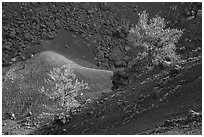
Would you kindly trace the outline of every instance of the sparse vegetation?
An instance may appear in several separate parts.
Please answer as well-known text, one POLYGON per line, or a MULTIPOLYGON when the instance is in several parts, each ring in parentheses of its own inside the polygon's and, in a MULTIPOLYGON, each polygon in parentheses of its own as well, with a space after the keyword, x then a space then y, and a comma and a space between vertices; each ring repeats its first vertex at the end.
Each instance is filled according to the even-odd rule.
POLYGON ((123 134, 166 134, 202 134, 202 35, 202 3, 188 2, 164 2, 146 3, 141 2, 109 3, 105 2, 93 3, 51 2, 36 2, 15 3, 3 2, 2 7, 2 127, 2 135, 12 134, 69 135, 81 134, 85 135, 98 134, 106 135, 123 134), (53 51, 82 66, 80 69, 69 66, 58 66, 66 60, 56 57, 51 54, 42 54, 42 52, 53 51), (73 88, 87 82, 90 89, 73 88), (101 69, 112 70, 111 75, 104 75, 101 69), (100 69, 95 76, 95 70, 83 68, 88 66, 100 69), (114 76, 111 83, 110 76, 114 76), (112 91, 108 89, 113 85, 112 91))
POLYGON ((176 44, 183 33, 183 30, 179 30, 175 29, 165 28, 166 24, 166 23, 162 17, 157 16, 149 20, 148 15, 145 10, 142 14, 139 14, 139 20, 137 24, 134 28, 133 26, 129 32, 128 37, 127 39, 136 47, 142 47, 143 51, 141 54, 141 51, 138 55, 137 59, 143 59, 148 56, 149 58, 150 56, 153 65, 157 65, 161 64, 165 66, 170 66, 178 64, 180 57, 176 52, 176 44))

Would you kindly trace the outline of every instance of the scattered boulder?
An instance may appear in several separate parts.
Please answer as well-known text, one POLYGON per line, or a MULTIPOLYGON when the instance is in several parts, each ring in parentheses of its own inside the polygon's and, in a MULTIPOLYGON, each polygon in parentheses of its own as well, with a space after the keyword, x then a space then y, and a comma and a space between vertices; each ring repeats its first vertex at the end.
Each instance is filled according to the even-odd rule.
POLYGON ((124 86, 128 84, 129 77, 128 76, 123 70, 119 70, 121 71, 115 71, 112 78, 112 83, 113 85, 112 90, 117 89, 124 86))
POLYGON ((54 124, 60 125, 64 125, 71 120, 71 119, 70 115, 62 113, 57 115, 54 117, 54 124))

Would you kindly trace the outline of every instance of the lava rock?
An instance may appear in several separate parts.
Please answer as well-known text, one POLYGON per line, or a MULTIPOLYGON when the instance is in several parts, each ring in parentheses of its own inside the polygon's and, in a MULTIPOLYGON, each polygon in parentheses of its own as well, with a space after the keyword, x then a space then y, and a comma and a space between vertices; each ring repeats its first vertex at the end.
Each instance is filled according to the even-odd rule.
POLYGON ((116 60, 114 63, 114 66, 117 67, 122 67, 126 66, 125 60, 124 62, 121 58, 120 60, 116 60))
POLYGON ((29 33, 25 33, 24 36, 25 40, 29 40, 28 41, 32 39, 34 37, 29 33))
POLYGON ((114 49, 113 50, 110 54, 109 60, 114 62, 114 66, 116 67, 120 67, 125 66, 125 62, 123 61, 123 57, 124 57, 121 51, 119 50, 121 49, 116 48, 114 49))

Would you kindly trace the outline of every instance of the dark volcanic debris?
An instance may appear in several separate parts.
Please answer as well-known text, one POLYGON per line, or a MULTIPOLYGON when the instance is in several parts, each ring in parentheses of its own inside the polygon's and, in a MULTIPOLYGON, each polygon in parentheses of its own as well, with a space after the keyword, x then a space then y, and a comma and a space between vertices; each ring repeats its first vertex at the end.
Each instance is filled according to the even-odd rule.
MULTIPOLYGON (((158 6, 163 8, 153 9, 147 4, 135 3, 125 3, 121 4, 111 3, 34 3, 3 3, 3 47, 6 47, 6 43, 9 42, 15 43, 15 49, 21 46, 19 41, 25 41, 26 49, 32 49, 33 44, 38 44, 38 41, 42 39, 53 39, 58 30, 64 28, 73 31, 82 35, 86 39, 96 42, 96 47, 105 47, 97 49, 101 51, 97 53, 103 52, 107 56, 103 57, 99 56, 100 60, 99 66, 107 68, 124 67, 129 63, 123 60, 109 60, 113 54, 106 54, 108 47, 110 52, 113 48, 112 45, 119 47, 123 46, 123 44, 126 40, 127 34, 131 25, 135 24, 134 22, 138 20, 138 15, 131 11, 137 9, 138 13, 145 9, 142 8, 145 7, 148 12, 157 14, 157 12, 163 16, 163 14, 158 10, 162 10, 167 7, 172 9, 172 14, 171 12, 167 19, 171 22, 171 26, 175 27, 175 25, 180 23, 172 20, 175 20, 174 16, 175 12, 178 12, 180 17, 183 15, 185 22, 190 22, 185 20, 188 18, 185 15, 188 14, 184 12, 188 12, 189 16, 195 16, 199 8, 199 4, 188 5, 179 3, 180 4, 164 4, 160 3, 152 5, 154 7, 158 6), (99 38, 95 40, 95 36, 99 36, 99 38), (172 6, 177 7, 177 8, 171 8, 172 6), (180 9, 184 9, 184 11, 180 11, 180 9)), ((3 59, 9 60, 11 59, 3 54, 3 59)), ((118 58, 125 58, 124 56, 118 55, 118 58)), ((131 55, 130 58, 134 58, 131 55)), ((186 26, 187 30, 189 28, 186 26)), ((21 53, 21 51, 17 51, 21 53)), ((19 60, 21 60, 19 56, 19 60)))
MULTIPOLYGON (((94 59, 99 68, 114 70, 114 75, 112 78, 112 93, 104 93, 93 102, 89 100, 83 109, 77 110, 68 114, 59 112, 53 119, 45 118, 33 119, 35 112, 29 112, 25 114, 22 121, 16 121, 16 116, 12 113, 7 113, 3 115, 6 121, 2 126, 5 134, 160 134, 164 133, 177 134, 194 134, 192 131, 200 135, 201 119, 200 107, 202 100, 201 96, 202 52, 202 3, 130 3, 111 3, 107 2, 87 3, 77 2, 73 3, 67 2, 14 2, 16 3, 2 2, 2 63, 3 67, 10 66, 17 62, 31 58, 42 49, 42 40, 53 40, 60 30, 67 30, 82 37, 86 41, 92 43, 95 55, 94 59), (128 34, 131 28, 135 26, 138 21, 138 14, 144 11, 149 13, 150 18, 156 15, 160 16, 167 21, 166 27, 174 28, 184 30, 183 34, 176 45, 176 53, 180 54, 183 62, 178 66, 169 68, 161 65, 155 67, 151 66, 150 58, 140 59, 136 59, 141 49, 134 47, 128 40, 128 34)), ((69 43, 66 50, 70 48, 69 43)))

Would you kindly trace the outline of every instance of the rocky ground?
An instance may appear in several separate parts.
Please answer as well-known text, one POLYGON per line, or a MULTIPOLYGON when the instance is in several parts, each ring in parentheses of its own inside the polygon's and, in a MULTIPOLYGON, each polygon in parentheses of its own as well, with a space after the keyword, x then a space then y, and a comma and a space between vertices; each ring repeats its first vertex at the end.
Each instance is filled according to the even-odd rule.
POLYGON ((184 52, 183 46, 185 47, 185 55, 192 56, 186 52, 187 51, 195 50, 201 41, 201 31, 200 27, 202 23, 196 18, 189 20, 192 17, 198 17, 197 14, 201 8, 201 4, 197 3, 122 3, 124 4, 116 3, 3 3, 2 15, 3 49, 3 66, 7 66, 15 62, 29 58, 38 51, 39 47, 37 45, 44 39, 53 39, 56 33, 62 28, 80 34, 85 39, 95 43, 96 49, 96 54, 98 65, 104 68, 126 67, 134 56, 134 53, 128 52, 132 48, 126 39, 129 28, 137 23, 138 19, 138 13, 139 13, 145 10, 152 16, 158 15, 165 18, 168 21, 172 21, 167 25, 174 28, 185 29, 185 35, 178 45, 181 49, 178 51, 184 52), (184 46, 187 45, 193 45, 195 46, 184 46))
MULTIPOLYGON (((12 114, 8 114, 7 118, 3 122, 3 134, 201 134, 202 90, 202 14, 201 15, 202 8, 201 3, 2 3, 2 64, 4 68, 9 67, 17 62, 32 58, 34 54, 50 49, 56 50, 63 55, 67 55, 66 47, 59 48, 58 46, 47 47, 44 45, 54 45, 63 41, 63 35, 69 35, 66 30, 74 34, 69 40, 75 42, 74 37, 80 38, 79 42, 74 46, 80 45, 80 41, 85 41, 86 45, 90 45, 91 54, 83 53, 87 56, 86 60, 98 68, 113 70, 115 74, 113 78, 113 93, 104 94, 87 108, 66 122, 65 123, 59 118, 53 121, 45 121, 41 123, 32 123, 32 116, 27 116, 22 120, 16 120, 12 114), (177 45, 177 51, 182 57, 184 61, 179 70, 155 68, 153 70, 144 68, 145 62, 134 62, 136 50, 127 40, 127 35, 131 27, 137 23, 138 19, 138 14, 145 10, 152 16, 159 15, 169 22, 166 27, 181 29, 185 29, 184 33, 177 45), (61 31, 65 33, 59 33, 61 31)), ((72 57, 75 58, 81 54, 71 46, 71 48, 74 52, 72 57)), ((79 46, 79 49, 84 50, 79 46)))

